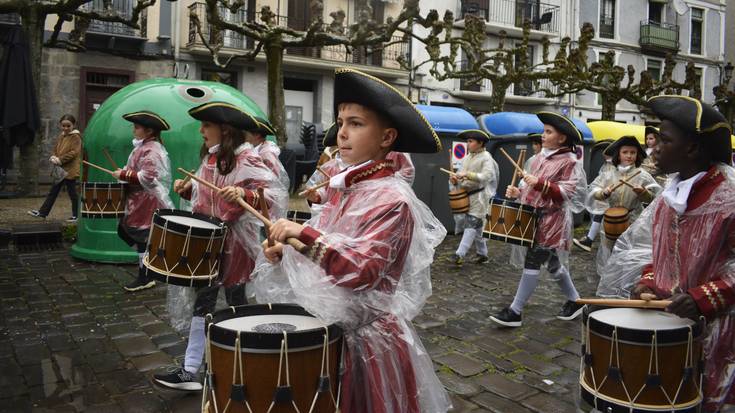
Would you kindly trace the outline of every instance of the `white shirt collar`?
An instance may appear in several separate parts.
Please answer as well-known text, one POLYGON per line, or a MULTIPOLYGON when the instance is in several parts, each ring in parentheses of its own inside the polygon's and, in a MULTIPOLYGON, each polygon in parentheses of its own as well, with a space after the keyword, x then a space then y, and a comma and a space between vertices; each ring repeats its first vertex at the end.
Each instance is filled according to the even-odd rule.
POLYGON ((620 164, 617 167, 618 171, 625 173, 629 171, 633 166, 634 165, 630 165, 624 166, 620 164))
POLYGON ((134 148, 137 148, 141 146, 144 142, 144 141, 145 140, 141 139, 134 138, 132 141, 134 148))
POLYGON ((542 148, 541 152, 539 153, 545 158, 547 158, 557 152, 560 148, 554 149, 542 148))
POLYGON ((691 191, 692 186, 707 173, 703 171, 682 182, 678 173, 673 175, 668 185, 662 193, 662 195, 666 203, 679 214, 682 214, 686 211, 688 198, 691 191))
POLYGON ((209 148, 208 149, 208 153, 211 154, 215 154, 219 151, 220 145, 221 144, 217 144, 209 148))

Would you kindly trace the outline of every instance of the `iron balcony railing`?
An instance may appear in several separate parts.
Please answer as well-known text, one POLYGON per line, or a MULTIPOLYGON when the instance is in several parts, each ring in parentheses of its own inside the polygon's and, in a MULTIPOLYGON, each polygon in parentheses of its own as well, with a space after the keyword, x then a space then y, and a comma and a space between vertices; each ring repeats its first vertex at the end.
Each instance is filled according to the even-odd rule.
MULTIPOLYGON (((100 33, 116 35, 145 37, 145 18, 146 12, 144 11, 140 14, 142 20, 138 22, 143 30, 138 30, 119 22, 108 22, 96 20, 92 20, 89 25, 87 32, 100 33)), ((105 8, 105 1, 101 0, 93 0, 92 2, 86 3, 80 9, 90 11, 94 11, 101 14, 109 13, 127 19, 131 19, 133 9, 135 4, 134 0, 111 0, 109 10, 105 8)))
POLYGON ((559 24, 560 6, 533 0, 461 0, 458 19, 462 19, 469 14, 484 18, 487 23, 521 28, 526 20, 531 24, 531 29, 551 33, 559 33, 559 24))
MULTIPOLYGON (((539 90, 548 90, 554 93, 558 92, 558 87, 552 83, 550 79, 542 79, 538 80, 529 80, 511 84, 506 93, 506 97, 513 96, 539 98, 545 98, 546 94, 539 90)), ((492 85, 489 79, 482 79, 477 83, 473 84, 463 79, 459 79, 459 88, 463 91, 469 91, 483 93, 488 95, 492 93, 492 85)))
POLYGON ((639 43, 642 48, 657 49, 663 51, 673 51, 675 52, 679 50, 679 26, 675 24, 669 24, 643 20, 640 24, 640 36, 639 43))
MULTIPOLYGON (((383 47, 372 46, 354 47, 351 53, 347 53, 345 47, 340 45, 317 47, 289 47, 286 51, 287 55, 300 56, 340 62, 355 63, 391 68, 400 68, 399 57, 406 57, 408 52, 408 43, 400 36, 393 36, 390 42, 383 47)), ((254 49, 254 41, 238 33, 226 29, 221 35, 220 40, 226 48, 249 50, 254 49)), ((211 43, 215 40, 215 34, 207 22, 206 15, 206 5, 202 3, 194 3, 189 6, 189 14, 195 14, 201 23, 203 36, 211 43)), ((260 13, 241 10, 236 15, 226 10, 220 10, 220 14, 224 20, 237 24, 246 21, 260 20, 260 13)), ((303 21, 290 19, 286 16, 276 16, 276 25, 299 29, 304 27, 303 21)), ((203 45, 195 24, 190 19, 188 45, 190 47, 203 45)), ((345 34, 350 30, 345 26, 345 34)))

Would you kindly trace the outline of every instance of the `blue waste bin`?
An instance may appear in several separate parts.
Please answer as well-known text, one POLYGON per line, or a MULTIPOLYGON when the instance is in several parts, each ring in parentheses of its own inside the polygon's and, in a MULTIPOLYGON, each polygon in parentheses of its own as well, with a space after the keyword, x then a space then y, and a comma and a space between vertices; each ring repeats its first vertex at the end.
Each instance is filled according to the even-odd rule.
POLYGON ((412 154, 411 156, 416 169, 416 176, 413 187, 418 198, 425 202, 449 232, 453 231, 455 223, 449 206, 448 191, 448 175, 440 170, 440 168, 449 169, 451 147, 456 134, 463 130, 479 128, 477 121, 470 113, 461 108, 423 105, 415 105, 429 122, 441 140, 442 152, 431 154, 412 154))

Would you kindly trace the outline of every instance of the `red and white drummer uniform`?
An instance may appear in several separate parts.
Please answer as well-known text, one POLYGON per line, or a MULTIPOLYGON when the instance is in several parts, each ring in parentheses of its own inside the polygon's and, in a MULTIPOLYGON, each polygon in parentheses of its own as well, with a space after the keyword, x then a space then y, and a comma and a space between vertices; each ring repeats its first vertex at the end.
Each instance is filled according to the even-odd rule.
POLYGON ((685 292, 694 299, 700 312, 708 321, 707 335, 704 341, 705 378, 704 391, 707 411, 716 411, 723 403, 735 405, 735 173, 732 167, 721 164, 712 167, 692 185, 684 213, 679 213, 662 198, 656 200, 649 208, 654 208, 652 216, 652 262, 644 267, 639 282, 651 288, 658 297, 668 297, 675 293, 685 292))
MULTIPOLYGON (((262 160, 266 167, 271 170, 278 180, 280 187, 287 191, 289 187, 289 178, 287 173, 279 158, 280 152, 280 148, 273 142, 267 140, 259 145, 254 147, 253 150, 262 160)), ((273 203, 269 210, 269 218, 273 221, 286 216, 286 212, 287 204, 279 203, 273 203)), ((287 193, 280 196, 287 196, 287 193)))

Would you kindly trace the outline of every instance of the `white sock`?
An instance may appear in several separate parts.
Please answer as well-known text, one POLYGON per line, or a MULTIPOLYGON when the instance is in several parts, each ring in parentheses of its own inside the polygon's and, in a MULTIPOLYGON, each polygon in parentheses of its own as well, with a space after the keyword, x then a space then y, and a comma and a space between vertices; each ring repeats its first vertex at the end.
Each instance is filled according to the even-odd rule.
POLYGON ((515 297, 510 307, 512 311, 518 314, 522 313, 523 308, 529 299, 536 287, 537 286, 540 270, 528 269, 524 269, 522 275, 515 297))
POLYGON ((591 240, 595 240, 599 232, 602 223, 593 221, 590 226, 587 236, 587 238, 591 240))
POLYGON ((196 374, 201 366, 204 356, 205 334, 204 328, 205 326, 205 321, 204 317, 193 316, 191 322, 188 345, 187 346, 185 356, 184 368, 188 373, 196 374))
POLYGON ((568 270, 565 266, 561 266, 559 270, 554 274, 554 278, 555 278, 562 291, 568 300, 575 301, 579 299, 580 297, 574 285, 568 270))
POLYGON ((475 240, 475 235, 476 237, 477 230, 470 228, 465 228, 460 244, 456 252, 457 256, 463 257, 465 256, 475 240))
POLYGON ((477 254, 481 256, 488 256, 487 240, 483 238, 481 234, 477 234, 480 235, 476 237, 475 242, 475 246, 477 254))
POLYGON ((139 267, 143 267, 143 259, 145 255, 145 253, 138 253, 139 261, 139 267))

